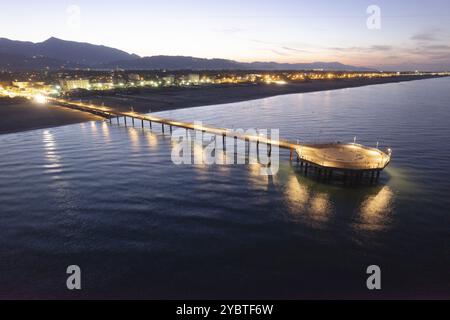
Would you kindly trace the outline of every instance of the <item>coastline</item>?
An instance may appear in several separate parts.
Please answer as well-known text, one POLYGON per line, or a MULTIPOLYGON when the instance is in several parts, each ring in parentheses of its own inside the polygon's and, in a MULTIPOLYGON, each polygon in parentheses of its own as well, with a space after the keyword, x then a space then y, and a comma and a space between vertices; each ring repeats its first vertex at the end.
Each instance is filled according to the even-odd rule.
MULTIPOLYGON (((438 76, 401 76, 393 78, 353 79, 337 80, 320 80, 282 85, 237 85, 205 86, 182 88, 142 89, 138 95, 93 96, 83 99, 96 104, 104 104, 119 111, 129 111, 132 107, 135 112, 146 113, 205 106, 231 103, 272 97, 282 95, 324 91, 400 82, 438 78, 438 76)), ((92 114, 61 107, 49 105, 38 105, 28 102, 19 104, 0 105, 0 134, 16 133, 30 130, 41 129, 104 119, 92 114)))
POLYGON ((51 105, 47 104, 43 105, 39 105, 29 102, 23 102, 25 103, 16 104, 0 105, 0 135, 6 134, 23 132, 33 130, 62 126, 89 121, 94 121, 104 119, 100 117, 92 114, 51 105))
POLYGON ((138 94, 124 94, 113 96, 93 96, 82 99, 99 105, 103 104, 116 110, 125 112, 130 110, 132 106, 134 111, 142 113, 149 113, 204 106, 225 104, 260 99, 282 95, 325 91, 359 87, 373 85, 430 79, 433 78, 441 78, 438 76, 401 76, 393 78, 353 79, 327 80, 316 80, 308 82, 294 83, 283 85, 266 84, 258 85, 222 85, 176 88, 150 89, 144 89, 138 94))

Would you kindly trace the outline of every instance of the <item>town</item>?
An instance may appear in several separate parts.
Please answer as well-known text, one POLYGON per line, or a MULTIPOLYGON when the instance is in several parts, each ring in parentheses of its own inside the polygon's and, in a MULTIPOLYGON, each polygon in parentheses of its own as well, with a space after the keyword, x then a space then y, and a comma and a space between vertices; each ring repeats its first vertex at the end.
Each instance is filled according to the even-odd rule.
POLYGON ((98 94, 100 92, 104 95, 119 93, 138 93, 140 88, 151 88, 158 89, 172 87, 183 87, 233 85, 243 84, 248 85, 285 85, 291 83, 348 79, 394 78, 401 76, 443 76, 450 75, 450 72, 361 72, 327 71, 323 70, 301 71, 204 71, 200 72, 188 71, 132 71, 116 70, 112 71, 72 70, 63 71, 10 72, 0 72, 0 96, 19 97, 51 96, 56 97, 86 96, 98 94))

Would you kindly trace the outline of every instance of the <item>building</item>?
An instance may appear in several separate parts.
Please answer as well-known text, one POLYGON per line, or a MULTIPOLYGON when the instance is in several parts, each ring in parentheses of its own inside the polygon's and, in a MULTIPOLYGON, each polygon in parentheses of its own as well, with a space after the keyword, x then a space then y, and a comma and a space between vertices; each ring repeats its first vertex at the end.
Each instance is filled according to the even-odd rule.
POLYGON ((194 84, 196 85, 200 83, 200 75, 198 74, 189 74, 188 77, 188 83, 190 84, 194 84))
POLYGON ((30 85, 30 83, 29 82, 17 81, 13 81, 12 85, 19 88, 20 89, 25 89, 29 87, 30 85))
POLYGON ((140 81, 144 79, 138 74, 128 74, 128 79, 132 81, 140 81))
POLYGON ((173 75, 169 75, 162 78, 162 79, 165 85, 169 85, 169 86, 174 84, 175 82, 175 76, 173 75))
POLYGON ((79 89, 83 89, 87 90, 90 89, 90 84, 89 80, 85 79, 71 79, 69 80, 60 80, 60 84, 62 89, 65 91, 67 91, 79 89))

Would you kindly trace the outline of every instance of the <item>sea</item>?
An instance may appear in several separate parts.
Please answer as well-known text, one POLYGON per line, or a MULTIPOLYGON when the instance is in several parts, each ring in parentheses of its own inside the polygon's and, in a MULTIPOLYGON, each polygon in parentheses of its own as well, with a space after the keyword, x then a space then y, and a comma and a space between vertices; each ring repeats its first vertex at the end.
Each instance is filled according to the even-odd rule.
POLYGON ((262 175, 259 164, 222 165, 218 164, 175 164, 172 160, 173 141, 167 130, 163 133, 161 128, 102 121, 0 135, 0 298, 39 299, 115 298, 164 299, 317 299, 450 298, 450 77, 310 93, 293 94, 243 102, 159 112, 158 116, 235 129, 278 129, 281 138, 308 143, 335 141, 360 143, 371 147, 392 148, 392 160, 376 184, 348 185, 330 183, 304 175, 298 165, 289 161, 289 152, 280 150, 279 169, 275 175, 262 175), (69 266, 79 266, 81 290, 68 290, 69 266), (368 289, 371 266, 379 267, 379 288, 368 289))

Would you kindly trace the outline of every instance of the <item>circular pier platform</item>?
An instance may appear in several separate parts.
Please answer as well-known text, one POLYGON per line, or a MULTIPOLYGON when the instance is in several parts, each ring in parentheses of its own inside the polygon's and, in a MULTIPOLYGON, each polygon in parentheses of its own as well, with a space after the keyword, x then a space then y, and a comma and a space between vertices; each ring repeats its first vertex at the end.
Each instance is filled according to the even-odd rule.
POLYGON ((379 171, 384 169, 389 164, 391 157, 390 149, 387 153, 375 148, 372 148, 357 144, 349 143, 345 144, 341 143, 337 143, 333 144, 324 144, 297 146, 296 149, 300 161, 307 162, 314 166, 318 166, 326 169, 342 171, 379 171))

